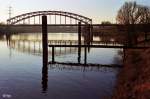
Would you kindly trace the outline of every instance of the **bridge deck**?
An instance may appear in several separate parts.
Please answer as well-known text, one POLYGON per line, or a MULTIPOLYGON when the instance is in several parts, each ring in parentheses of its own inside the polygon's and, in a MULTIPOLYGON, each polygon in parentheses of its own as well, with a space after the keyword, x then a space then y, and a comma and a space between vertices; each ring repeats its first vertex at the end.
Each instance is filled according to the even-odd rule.
MULTIPOLYGON (((150 24, 143 24, 129 25, 113 24, 109 24, 105 25, 101 24, 93 24, 91 25, 93 33, 118 33, 123 32, 123 33, 128 31, 130 29, 128 28, 132 28, 135 32, 150 32, 150 24)), ((34 33, 38 32, 41 33, 41 24, 19 24, 17 25, 0 25, 0 31, 3 32, 22 33, 34 33)), ((55 33, 76 33, 77 31, 78 24, 49 24, 47 25, 48 29, 48 32, 55 33)), ((81 23, 82 30, 85 30, 86 25, 82 24, 81 23)))

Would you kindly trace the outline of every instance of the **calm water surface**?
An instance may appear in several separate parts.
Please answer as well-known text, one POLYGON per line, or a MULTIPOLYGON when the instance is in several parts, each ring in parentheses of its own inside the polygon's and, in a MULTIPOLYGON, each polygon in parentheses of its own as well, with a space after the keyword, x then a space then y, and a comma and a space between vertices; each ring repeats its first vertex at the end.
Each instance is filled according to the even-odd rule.
MULTIPOLYGON (((111 97, 115 84, 116 80, 116 76, 119 70, 118 68, 98 67, 88 67, 57 65, 59 64, 53 65, 48 65, 48 72, 42 75, 42 52, 40 40, 41 40, 41 34, 20 34, 18 35, 14 35, 10 37, 10 43, 6 41, 6 36, 1 36, 0 45, 0 99, 58 99, 84 99, 82 98, 89 99, 102 99, 111 97)), ((88 60, 88 63, 111 64, 120 63, 118 59, 120 57, 118 54, 119 49, 108 49, 99 48, 95 49, 90 49, 87 60, 88 60)), ((56 60, 60 62, 77 62, 77 48, 58 48, 55 50, 56 54, 56 60)), ((69 39, 77 40, 77 34, 49 34, 49 40, 71 40, 69 39)), ((83 62, 84 54, 85 53, 81 52, 81 62, 83 62)), ((51 49, 49 49, 49 60, 51 60, 51 49)), ((95 38, 95 40, 99 40, 99 38, 95 38)))

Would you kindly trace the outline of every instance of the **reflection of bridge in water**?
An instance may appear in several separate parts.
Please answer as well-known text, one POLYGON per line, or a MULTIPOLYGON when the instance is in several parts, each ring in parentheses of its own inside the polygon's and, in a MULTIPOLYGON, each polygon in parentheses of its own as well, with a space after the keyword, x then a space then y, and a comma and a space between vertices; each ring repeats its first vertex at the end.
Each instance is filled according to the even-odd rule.
MULTIPOLYGON (((16 50, 27 53, 35 55, 42 55, 42 41, 40 40, 18 40, 13 39, 11 40, 10 41, 9 47, 16 50)), ((76 47, 69 47, 61 48, 62 47, 58 48, 55 50, 55 54, 56 56, 70 54, 76 53, 78 50, 78 48, 76 47)), ((78 40, 48 40, 48 44, 53 45, 76 45, 78 44, 78 40)), ((120 47, 122 43, 116 42, 112 40, 113 41, 93 41, 92 44, 95 45, 117 45, 119 46, 120 44, 120 47)), ((48 51, 49 55, 53 54, 52 53, 52 51, 50 48, 48 51)), ((84 42, 82 39, 81 44, 84 45, 85 41, 84 42)))
MULTIPOLYGON (((11 40, 9 46, 11 48, 17 50, 21 52, 27 53, 35 55, 39 55, 42 56, 42 50, 43 52, 42 47, 42 41, 40 40, 35 40, 37 41, 31 40, 11 40)), ((58 56, 63 55, 72 54, 76 53, 78 49, 74 47, 75 48, 60 48, 62 47, 58 48, 55 50, 55 55, 58 56)), ((69 41, 69 43, 64 40, 65 41, 59 40, 61 41, 57 40, 49 40, 49 44, 59 44, 57 43, 61 44, 59 43, 64 44, 75 44, 78 42, 74 41, 69 41)), ((48 51, 49 56, 50 55, 52 54, 52 50, 50 48, 48 51)))

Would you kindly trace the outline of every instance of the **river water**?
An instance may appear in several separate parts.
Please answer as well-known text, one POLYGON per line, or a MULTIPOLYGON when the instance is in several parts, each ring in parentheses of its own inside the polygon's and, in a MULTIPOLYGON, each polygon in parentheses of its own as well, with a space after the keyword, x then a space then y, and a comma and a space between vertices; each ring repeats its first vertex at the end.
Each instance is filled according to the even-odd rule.
MULTIPOLYGON (((22 34, 11 35, 11 38, 4 35, 0 35, 0 99, 84 99, 82 98, 89 99, 109 99, 111 96, 115 87, 116 81, 116 77, 120 68, 111 67, 96 67, 88 66, 90 67, 80 66, 72 66, 56 64, 48 66, 48 70, 45 75, 42 72, 42 51, 41 34, 35 34, 28 33, 22 34)), ((90 48, 87 55, 87 62, 95 64, 104 64, 108 65, 113 64, 121 64, 120 59, 121 57, 119 53, 122 49, 117 49, 95 48, 90 48)), ((55 51, 56 56, 55 60, 61 62, 77 62, 78 55, 77 48, 56 48, 55 51)), ((77 33, 71 34, 64 34, 58 33, 60 34, 49 34, 48 38, 53 41, 68 40, 77 40, 77 33)), ((83 49, 81 49, 81 63, 83 63, 84 57, 83 49)), ((49 49, 49 62, 51 59, 51 49, 49 49)), ((101 39, 98 37, 94 37, 95 42, 101 39)))

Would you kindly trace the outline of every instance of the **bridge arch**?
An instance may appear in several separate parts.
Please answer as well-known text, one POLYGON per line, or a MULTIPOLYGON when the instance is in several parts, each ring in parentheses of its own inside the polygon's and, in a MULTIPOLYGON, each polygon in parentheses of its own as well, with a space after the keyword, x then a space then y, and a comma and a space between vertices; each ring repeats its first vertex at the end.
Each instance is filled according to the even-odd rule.
POLYGON ((81 15, 69 12, 59 11, 38 11, 36 12, 32 12, 19 15, 11 18, 7 20, 7 24, 13 25, 18 24, 37 24, 36 20, 37 21, 38 20, 38 24, 39 24, 43 23, 41 21, 41 16, 44 15, 49 16, 49 21, 51 21, 47 23, 50 24, 58 24, 56 23, 63 24, 76 24, 80 21, 83 24, 92 24, 92 19, 89 18, 81 15), (59 19, 59 23, 58 21, 59 19), (38 19, 37 18, 38 16, 38 19))

